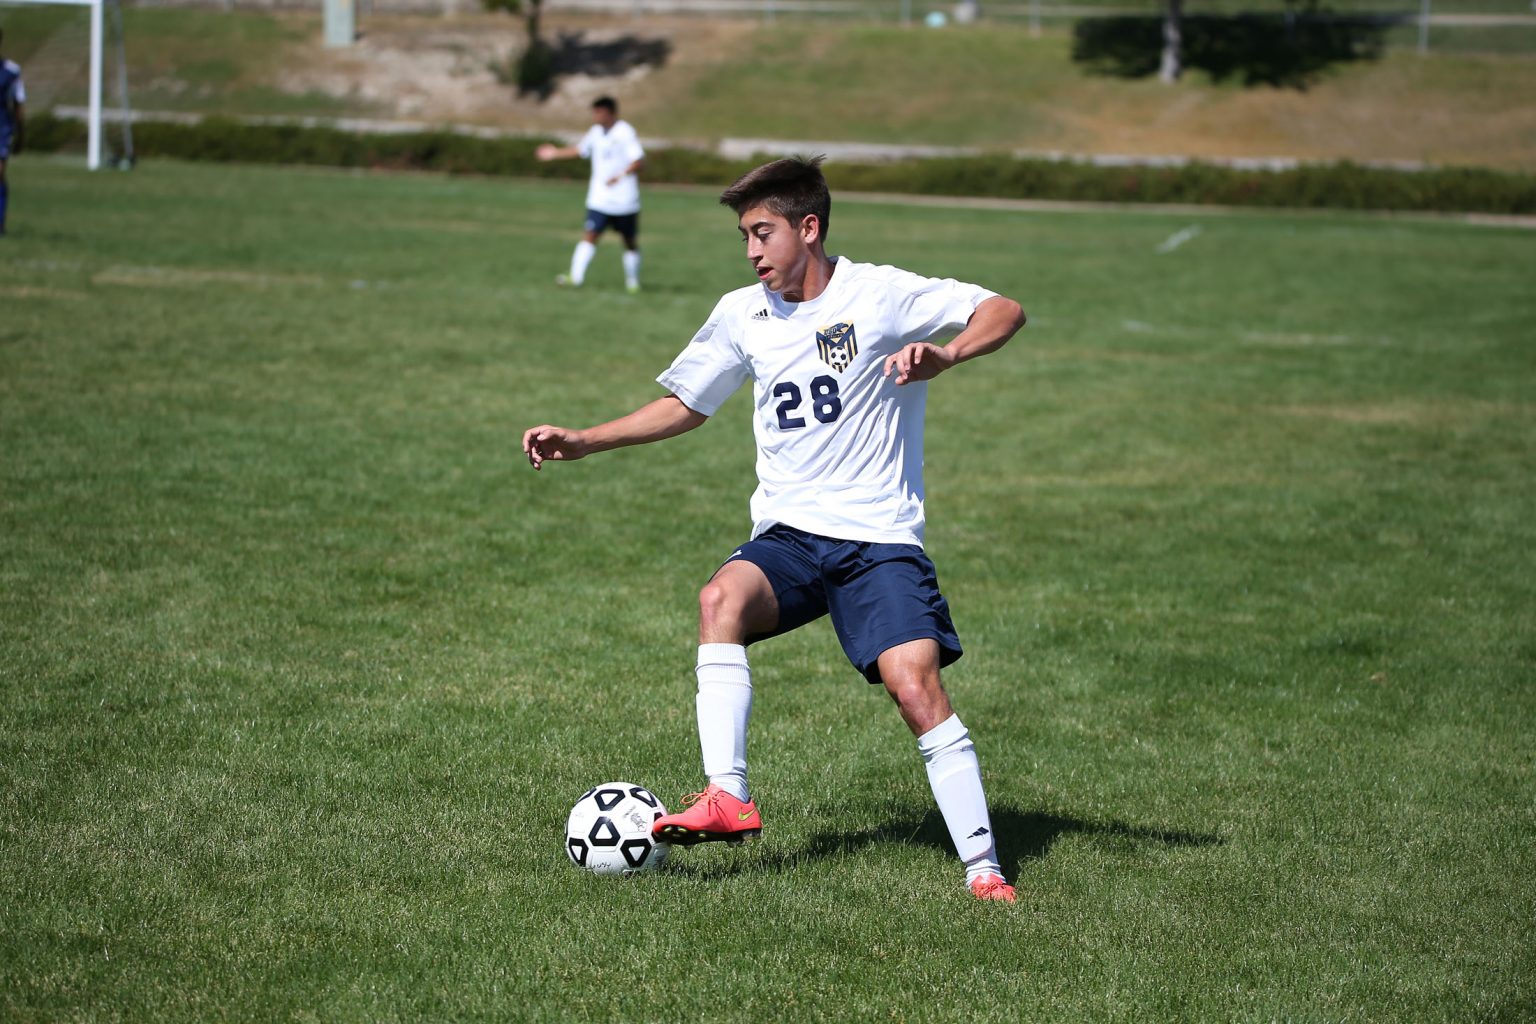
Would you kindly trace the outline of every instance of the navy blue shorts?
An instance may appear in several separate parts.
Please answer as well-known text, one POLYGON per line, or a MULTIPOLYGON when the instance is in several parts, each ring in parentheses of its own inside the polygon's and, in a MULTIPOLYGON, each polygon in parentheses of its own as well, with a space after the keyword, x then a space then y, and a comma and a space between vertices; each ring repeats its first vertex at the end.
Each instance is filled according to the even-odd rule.
POLYGON ((9 125, 0 124, 0 160, 9 160, 10 152, 12 141, 12 131, 9 125))
POLYGON ((634 243, 638 233, 639 213, 616 215, 587 209, 584 229, 600 236, 608 228, 612 228, 628 243, 634 243))
POLYGON ((938 589, 936 570, 920 546, 846 541, 817 535, 778 524, 738 549, 727 561, 746 560, 761 568, 768 580, 779 604, 779 622, 772 632, 748 637, 748 644, 788 632, 828 614, 848 659, 872 684, 881 682, 877 659, 885 651, 909 641, 928 638, 939 643, 941 668, 955 662, 963 653, 946 601, 938 589))

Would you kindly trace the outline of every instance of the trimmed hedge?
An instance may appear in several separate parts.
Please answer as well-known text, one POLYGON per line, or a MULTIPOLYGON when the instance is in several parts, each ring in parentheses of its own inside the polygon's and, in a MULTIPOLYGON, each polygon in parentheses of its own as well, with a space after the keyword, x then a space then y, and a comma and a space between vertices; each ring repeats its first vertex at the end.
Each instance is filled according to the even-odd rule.
MULTIPOLYGON (((1137 203, 1213 204, 1239 206, 1536 214, 1536 176, 1474 168, 1446 168, 1412 171, 1367 167, 1347 162, 1305 165, 1285 170, 1246 170, 1196 162, 1178 166, 1101 166, 1083 162, 982 155, 870 164, 831 162, 825 171, 833 189, 973 197, 1137 203)), ((540 162, 533 156, 538 139, 481 138, 446 129, 408 134, 353 133, 327 127, 255 124, 211 117, 194 125, 147 121, 133 125, 136 155, 202 161, 283 163, 585 180, 586 166, 576 161, 540 162)), ((658 148, 647 155, 647 179, 675 183, 724 185, 755 165, 758 160, 730 160, 698 149, 658 148)), ((44 114, 28 120, 28 148, 45 151, 84 148, 85 125, 44 114)))
POLYGON ((1101 166, 1080 162, 990 156, 916 161, 894 165, 833 165, 826 170, 835 188, 859 191, 901 191, 925 194, 1143 203, 1209 204, 1239 206, 1536 214, 1536 176, 1469 168, 1446 168, 1412 171, 1367 167, 1351 163, 1311 164, 1283 170, 1244 170, 1197 162, 1176 166, 1101 166))

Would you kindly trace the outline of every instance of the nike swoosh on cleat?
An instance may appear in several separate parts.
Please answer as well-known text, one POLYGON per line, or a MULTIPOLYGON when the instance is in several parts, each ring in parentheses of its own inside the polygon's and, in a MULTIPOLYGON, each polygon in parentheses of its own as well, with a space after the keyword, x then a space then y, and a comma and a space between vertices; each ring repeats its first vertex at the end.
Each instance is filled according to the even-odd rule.
POLYGON ((745 812, 739 812, 737 816, 738 821, 746 821, 753 815, 754 811, 747 811, 745 812))

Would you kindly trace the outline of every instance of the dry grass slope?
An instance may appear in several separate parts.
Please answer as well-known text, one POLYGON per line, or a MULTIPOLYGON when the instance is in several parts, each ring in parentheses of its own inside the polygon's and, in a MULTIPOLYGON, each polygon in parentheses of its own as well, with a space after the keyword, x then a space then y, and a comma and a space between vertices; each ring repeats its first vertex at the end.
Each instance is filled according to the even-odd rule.
MULTIPOLYGON (((627 115, 647 136, 702 141, 731 137, 959 146, 1083 154, 1178 155, 1208 158, 1293 157, 1318 160, 1397 161, 1536 170, 1536 60, 1529 55, 1421 55, 1392 48, 1379 60, 1334 66, 1299 89, 1220 84, 1197 72, 1178 85, 1091 75, 1071 60, 1072 37, 1062 28, 1034 37, 1012 20, 937 31, 869 23, 578 16, 557 12, 546 19, 548 37, 566 57, 566 71, 547 100, 519 96, 505 80, 509 58, 522 46, 520 21, 504 16, 365 17, 360 43, 345 52, 323 48, 318 16, 135 8, 128 13, 135 98, 138 107, 246 114, 321 114, 474 125, 538 132, 580 129, 590 100, 605 92, 620 97, 627 115)), ((0 7, 10 54, 27 60, 40 14, 0 7)))

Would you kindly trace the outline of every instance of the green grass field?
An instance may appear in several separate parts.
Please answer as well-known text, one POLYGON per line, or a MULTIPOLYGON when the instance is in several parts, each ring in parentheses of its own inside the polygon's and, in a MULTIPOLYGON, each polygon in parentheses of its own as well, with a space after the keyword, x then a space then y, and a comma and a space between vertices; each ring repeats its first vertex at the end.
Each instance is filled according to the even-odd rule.
POLYGON ((745 397, 685 438, 532 473, 517 450, 522 428, 546 420, 579 425, 633 408, 725 290, 748 282, 733 224, 707 191, 652 189, 645 214, 647 292, 626 297, 610 240, 584 292, 554 290, 579 224, 579 186, 152 163, 121 176, 34 157, 12 164, 12 232, 0 245, 0 1018, 13 1021, 664 1021, 1526 1021, 1536 1014, 1536 292, 1529 287, 1536 233, 1443 221, 1269 214, 1020 211, 839 203, 831 247, 850 256, 980 281, 1022 299, 1034 321, 1004 352, 937 380, 929 398, 929 543, 969 652, 946 680, 979 746, 1016 907, 980 906, 964 895, 912 741, 887 701, 849 669, 825 623, 756 648, 752 773, 767 832, 753 847, 677 851, 663 872, 623 882, 576 871, 561 850, 565 812, 588 785, 626 777, 676 800, 699 785, 691 677, 696 589, 745 533, 753 461, 745 397))

